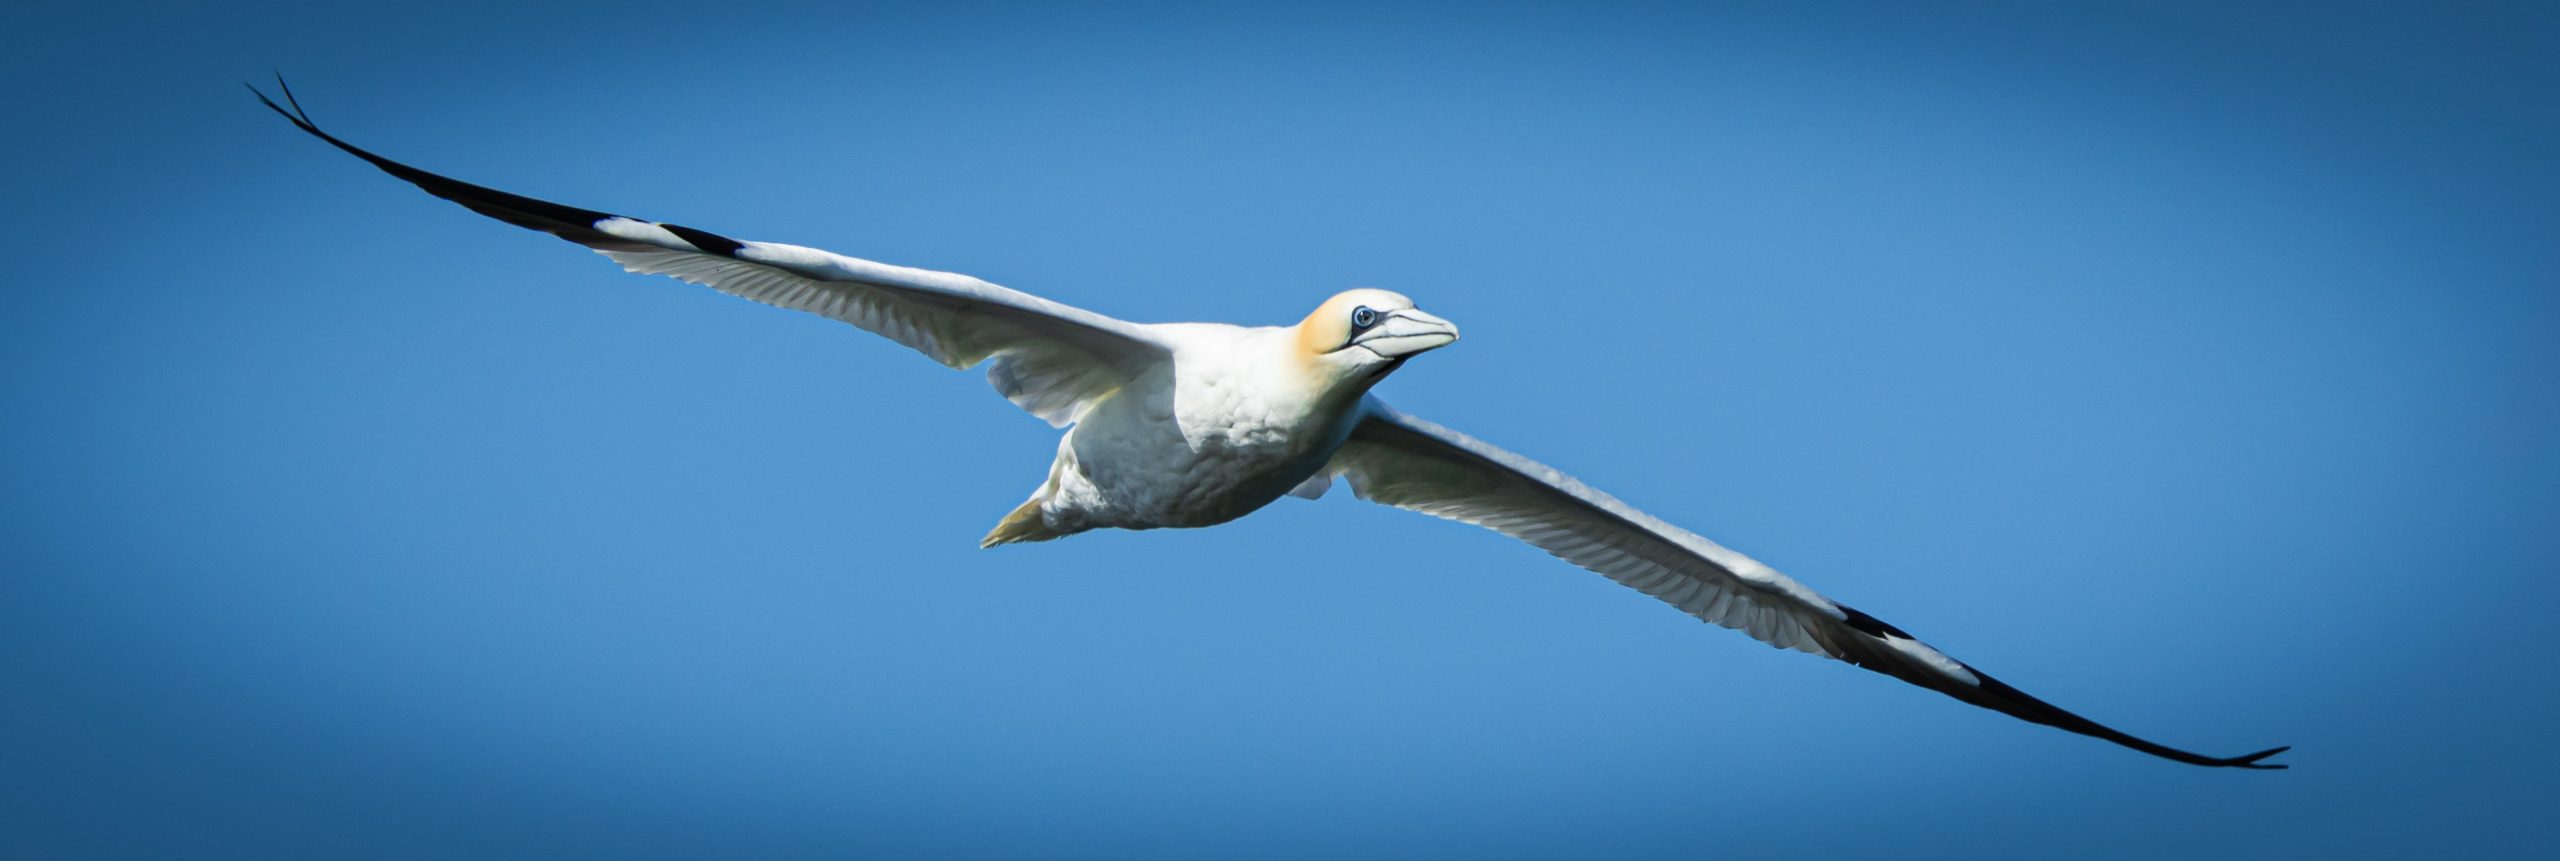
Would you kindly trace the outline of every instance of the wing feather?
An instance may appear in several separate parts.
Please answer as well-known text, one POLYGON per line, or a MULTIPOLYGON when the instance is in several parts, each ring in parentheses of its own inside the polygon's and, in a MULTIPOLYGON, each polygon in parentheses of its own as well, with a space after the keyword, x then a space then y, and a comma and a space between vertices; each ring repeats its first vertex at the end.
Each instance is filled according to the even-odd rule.
POLYGON ((632 272, 670 276, 754 301, 838 320, 893 340, 957 370, 987 362, 989 383, 1009 401, 1056 426, 1068 425, 1091 404, 1168 358, 1168 348, 1146 328, 958 274, 895 266, 793 245, 736 240, 701 230, 557 204, 455 180, 382 157, 320 130, 284 89, 291 111, 258 92, 258 99, 304 131, 434 195, 505 222, 551 234, 597 251, 632 272))
POLYGON ((2210 757, 2160 745, 2117 731, 2031 697, 1858 610, 1838 604, 1748 557, 1646 514, 1551 468, 1371 400, 1349 438, 1328 465, 1327 474, 1344 476, 1360 498, 1494 529, 1663 601, 1701 620, 1740 631, 1766 644, 1830 657, 2019 718, 2099 738, 2168 759, 2197 765, 2271 769, 2286 767, 2259 761, 2289 748, 2280 747, 2236 757, 2210 757))

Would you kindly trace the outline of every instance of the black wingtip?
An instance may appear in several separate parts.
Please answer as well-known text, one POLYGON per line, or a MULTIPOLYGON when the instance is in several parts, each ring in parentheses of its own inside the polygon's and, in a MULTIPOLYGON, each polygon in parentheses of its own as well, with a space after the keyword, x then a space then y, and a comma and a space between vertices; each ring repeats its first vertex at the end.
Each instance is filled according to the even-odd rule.
POLYGON ((275 102, 253 83, 243 80, 243 86, 247 89, 265 106, 290 120, 295 120, 298 126, 299 120, 275 102))
POLYGON ((261 103, 305 131, 335 141, 319 131, 292 93, 279 72, 275 77, 277 85, 287 104, 291 104, 291 110, 280 104, 253 84, 245 81, 243 83, 261 103))
POLYGON ((307 112, 299 103, 279 70, 274 73, 275 80, 282 94, 304 124, 311 124, 307 112))
MULTIPOLYGON (((522 196, 456 180, 380 156, 319 129, 302 107, 280 73, 275 80, 284 101, 280 104, 253 84, 247 86, 264 105, 309 134, 435 196, 458 203, 481 214, 595 248, 622 248, 634 243, 598 231, 595 225, 615 215, 522 196)), ((725 243, 731 247, 713 253, 733 252, 739 243, 698 231, 689 231, 704 238, 705 249, 725 243)))
POLYGON ((1828 645, 1839 659, 1860 668, 1897 678, 1968 703, 2028 721, 2104 740, 2154 756, 2195 766, 2277 770, 2289 768, 2286 764, 2260 762, 2290 749, 2286 745, 2236 757, 2217 757, 2166 746, 2119 731, 2031 696, 1972 666, 1957 662, 1969 675, 1959 679, 1940 668, 1909 659, 1893 641, 1918 642, 1899 629, 1846 605, 1839 605, 1845 625, 1861 637, 1835 637, 1828 645))
POLYGON ((2231 767, 2261 770, 2281 770, 2288 769, 2290 765, 2283 763, 2262 763, 2261 760, 2289 751, 2291 746, 2285 745, 2222 761, 2220 765, 2231 767))

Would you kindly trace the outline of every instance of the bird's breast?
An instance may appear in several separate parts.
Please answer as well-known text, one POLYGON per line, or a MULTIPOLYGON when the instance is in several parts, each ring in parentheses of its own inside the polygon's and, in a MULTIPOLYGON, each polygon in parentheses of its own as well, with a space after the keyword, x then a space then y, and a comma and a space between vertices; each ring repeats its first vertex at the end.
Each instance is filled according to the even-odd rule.
POLYGON ((1092 526, 1135 528, 1207 526, 1232 520, 1270 503, 1321 468, 1340 441, 1339 417, 1323 416, 1281 386, 1272 385, 1254 366, 1210 356, 1129 387, 1087 412, 1062 445, 1061 487, 1054 506, 1092 526))

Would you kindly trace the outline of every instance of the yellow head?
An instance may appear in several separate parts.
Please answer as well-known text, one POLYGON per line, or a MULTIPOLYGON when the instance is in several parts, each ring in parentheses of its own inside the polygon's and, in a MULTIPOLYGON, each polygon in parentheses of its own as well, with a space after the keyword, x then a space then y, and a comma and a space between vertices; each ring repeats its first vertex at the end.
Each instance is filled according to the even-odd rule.
POLYGON ((1410 299, 1397 293, 1374 289, 1355 289, 1332 296, 1295 327, 1295 342, 1302 360, 1321 376, 1336 384, 1357 380, 1363 389, 1414 355, 1449 344, 1459 338, 1457 328, 1448 321, 1419 310, 1410 299))

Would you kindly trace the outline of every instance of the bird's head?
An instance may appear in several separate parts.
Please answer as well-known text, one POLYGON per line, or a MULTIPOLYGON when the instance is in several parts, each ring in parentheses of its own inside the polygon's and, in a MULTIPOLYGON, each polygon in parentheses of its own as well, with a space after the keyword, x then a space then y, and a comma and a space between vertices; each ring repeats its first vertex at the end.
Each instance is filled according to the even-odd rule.
POLYGON ((1452 343, 1460 336, 1451 322, 1417 309, 1411 300, 1397 293, 1374 289, 1355 289, 1332 296, 1296 326, 1295 343, 1300 354, 1318 371, 1336 383, 1372 383, 1413 356, 1452 343))

